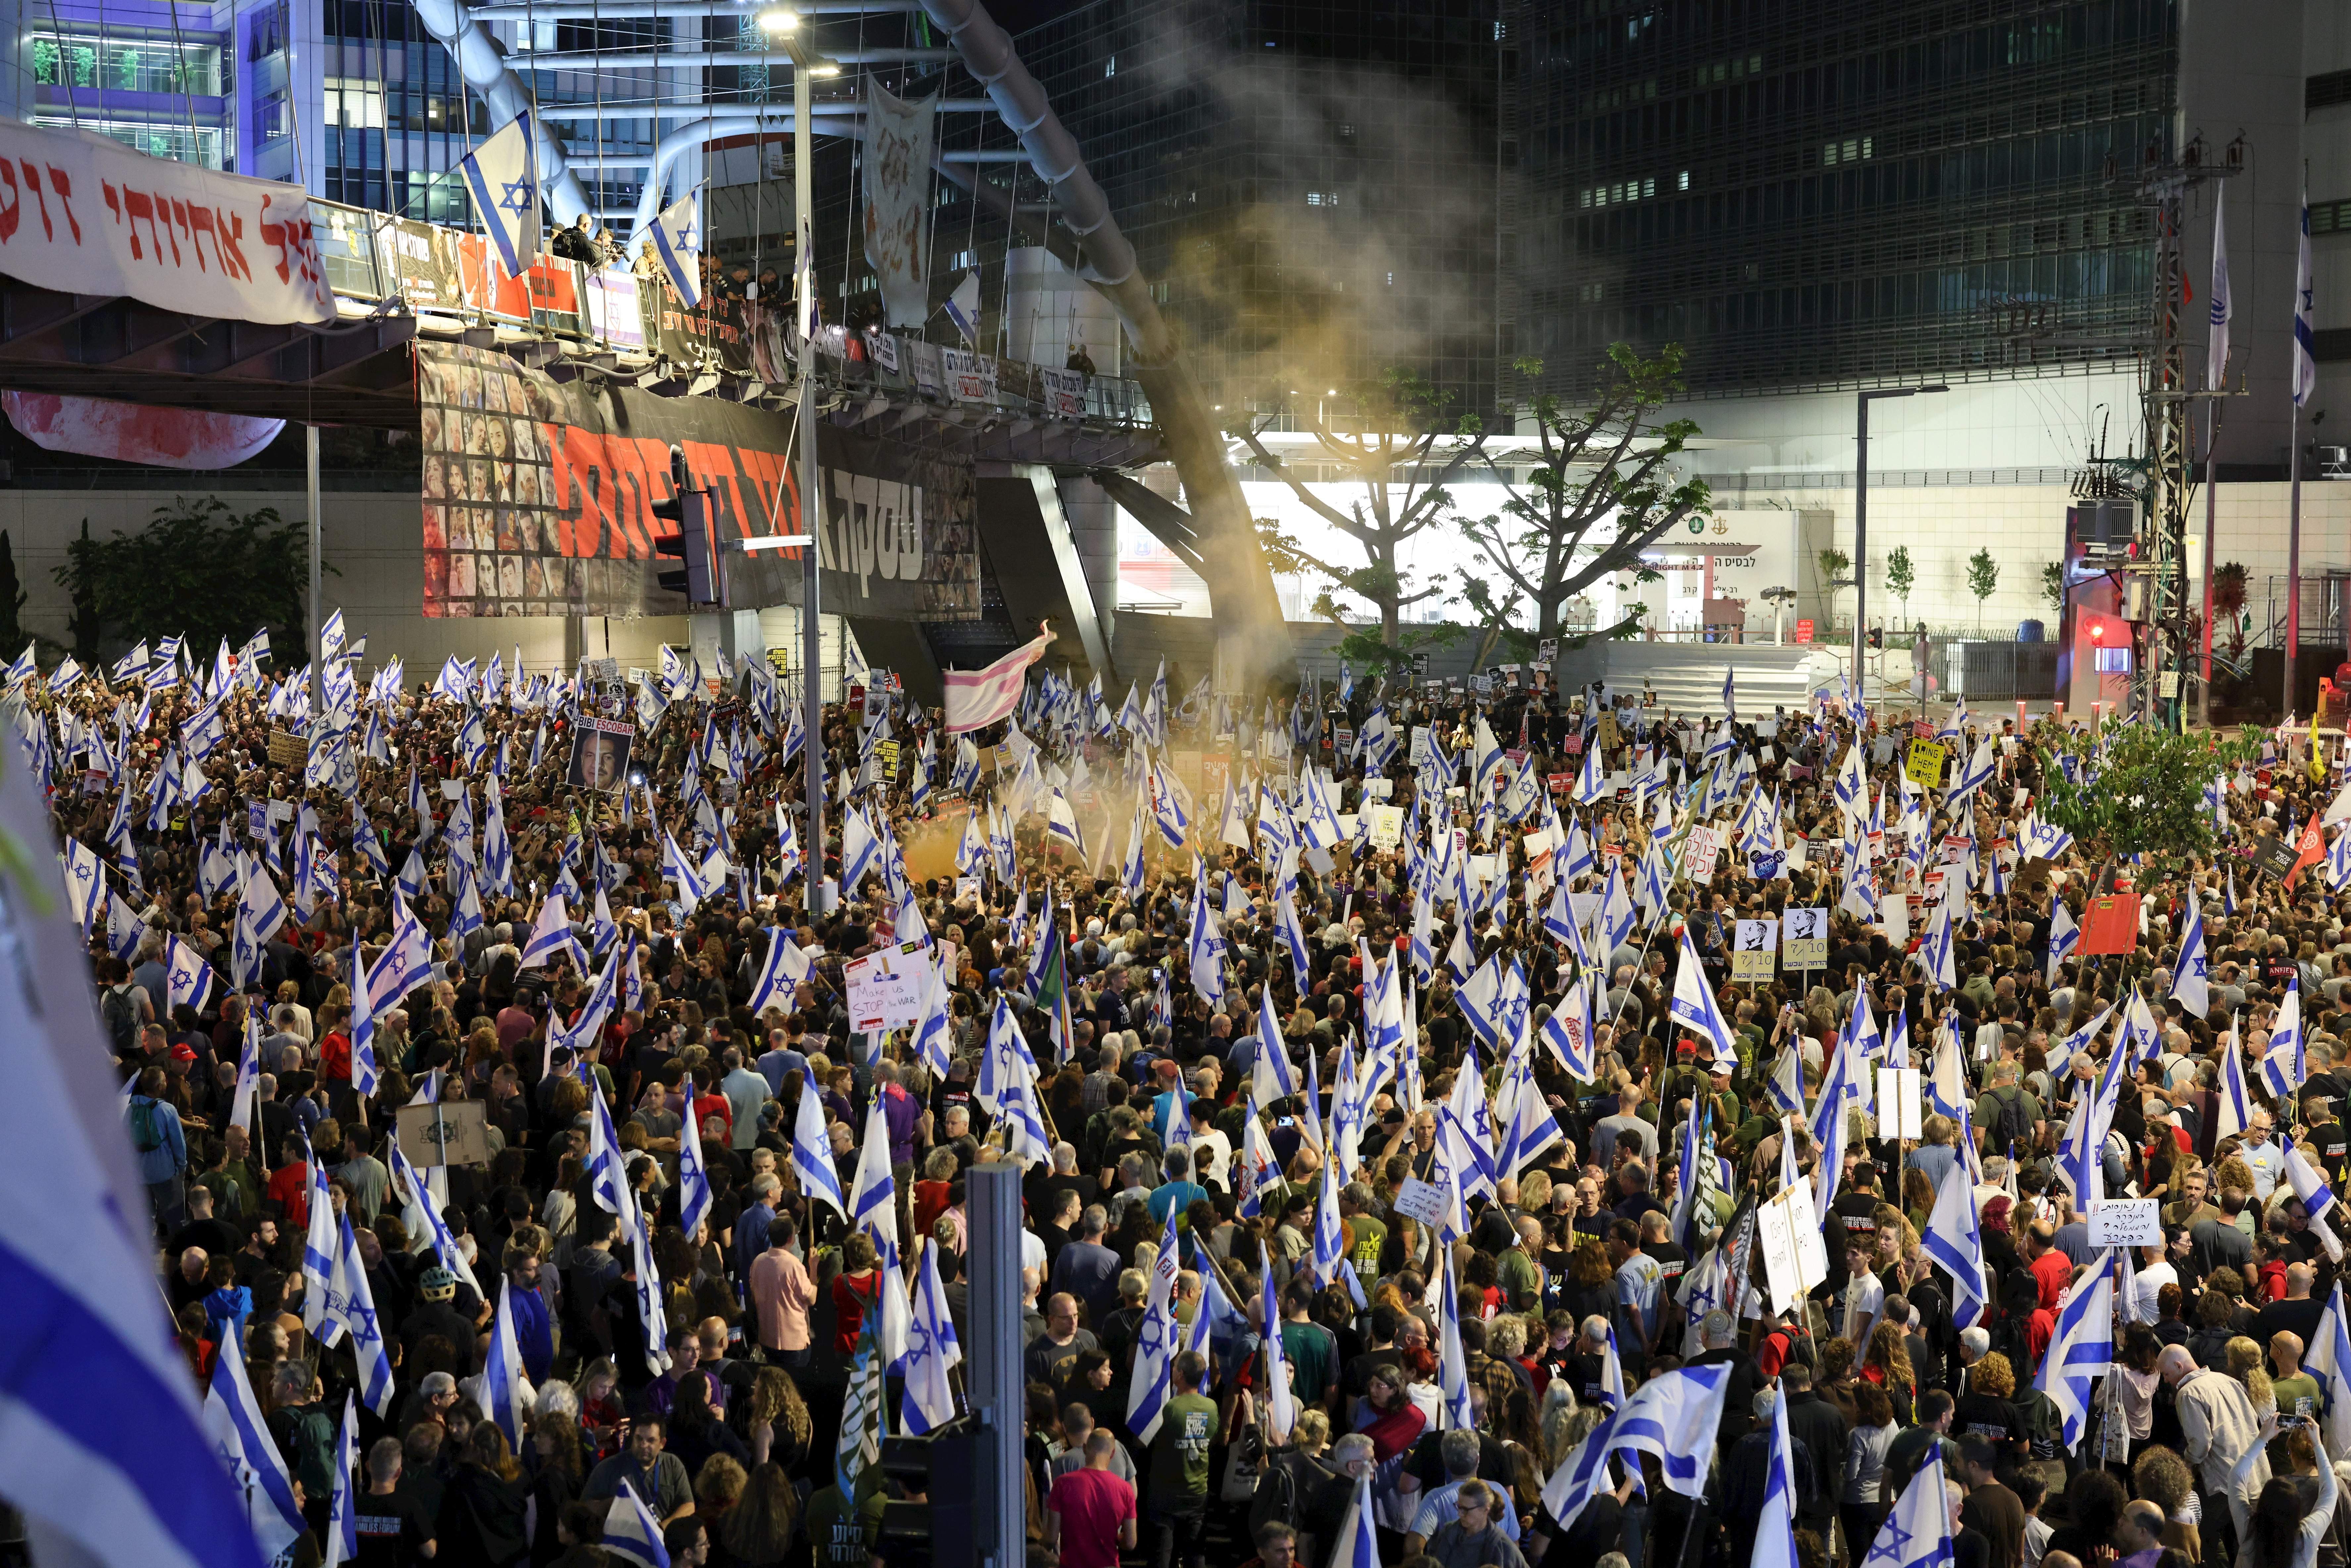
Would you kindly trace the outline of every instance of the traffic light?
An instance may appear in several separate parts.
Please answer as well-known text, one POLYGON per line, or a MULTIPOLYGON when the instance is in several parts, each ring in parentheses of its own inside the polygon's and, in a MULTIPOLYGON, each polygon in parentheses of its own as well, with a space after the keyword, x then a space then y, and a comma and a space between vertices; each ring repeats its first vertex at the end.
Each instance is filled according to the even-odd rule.
POLYGON ((656 580, 662 590, 680 593, 695 605, 722 605, 726 599, 725 571, 707 491, 681 489, 669 499, 653 502, 651 509, 655 517, 676 528, 674 532, 655 535, 653 541, 658 554, 683 559, 684 570, 658 572, 656 580))
POLYGON ((1876 651, 1882 650, 1884 646, 1884 634, 1882 627, 1874 626, 1867 629, 1865 635, 1865 645, 1870 650, 1876 651))
POLYGON ((966 1415, 924 1437, 893 1436, 883 1440, 881 1468, 900 1492, 886 1503, 882 1527, 881 1555, 885 1561, 910 1568, 976 1568, 980 1523, 977 1504, 978 1439, 972 1416, 966 1415))

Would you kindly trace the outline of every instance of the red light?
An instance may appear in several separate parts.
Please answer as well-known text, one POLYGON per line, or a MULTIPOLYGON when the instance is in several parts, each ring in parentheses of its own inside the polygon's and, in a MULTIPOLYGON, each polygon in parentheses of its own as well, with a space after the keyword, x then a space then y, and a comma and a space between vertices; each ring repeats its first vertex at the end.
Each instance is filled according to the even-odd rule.
POLYGON ((2089 634, 2094 643, 2103 642, 2104 627, 2102 622, 2094 622, 2090 624, 2089 634))

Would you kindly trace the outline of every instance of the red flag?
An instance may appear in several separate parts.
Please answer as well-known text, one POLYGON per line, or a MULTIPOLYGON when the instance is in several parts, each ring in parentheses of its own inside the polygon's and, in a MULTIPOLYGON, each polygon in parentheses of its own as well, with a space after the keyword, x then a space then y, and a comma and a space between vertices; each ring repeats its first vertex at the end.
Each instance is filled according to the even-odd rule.
POLYGON ((2314 814, 2306 824, 2297 846, 2297 857, 2283 879, 2283 885, 2288 891, 2292 890, 2303 871, 2325 858, 2325 850, 2319 817, 2314 814))
POLYGON ((2090 899, 2081 921, 2077 956, 2117 956, 2134 953, 2139 938, 2139 895, 2134 893, 2120 893, 2090 899))

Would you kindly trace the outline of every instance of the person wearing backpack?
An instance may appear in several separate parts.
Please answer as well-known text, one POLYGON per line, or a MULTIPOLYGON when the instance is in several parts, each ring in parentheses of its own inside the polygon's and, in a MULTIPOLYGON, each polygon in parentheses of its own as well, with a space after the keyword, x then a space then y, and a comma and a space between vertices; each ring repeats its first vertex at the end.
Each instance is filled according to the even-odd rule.
POLYGON ((147 1187, 152 1208, 165 1233, 175 1232, 185 1220, 185 1175, 189 1156, 177 1109, 161 1098, 165 1086, 165 1074, 161 1066, 150 1066, 141 1071, 134 1093, 126 1101, 126 1121, 142 1179, 147 1187))
POLYGON ((1982 1153, 1988 1156, 2029 1148, 2035 1140, 2044 1113, 2036 1096, 2018 1086, 2018 1065, 2013 1061, 2001 1061, 1992 1068, 1992 1086, 1978 1100, 1973 1112, 1974 1124, 1983 1132, 1982 1153))
POLYGON ((99 996, 99 1011, 110 1049, 119 1061, 128 1061, 139 1054, 141 998, 138 987, 133 983, 129 967, 119 958, 109 958, 102 962, 107 982, 99 996))

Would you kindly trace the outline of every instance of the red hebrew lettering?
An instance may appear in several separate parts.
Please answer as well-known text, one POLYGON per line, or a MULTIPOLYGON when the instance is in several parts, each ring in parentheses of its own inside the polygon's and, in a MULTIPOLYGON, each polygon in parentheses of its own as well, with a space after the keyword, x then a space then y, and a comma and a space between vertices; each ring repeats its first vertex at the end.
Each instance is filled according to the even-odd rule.
POLYGON ((214 212, 199 203, 187 208, 187 221, 191 235, 191 247, 195 253, 201 267, 207 267, 202 251, 201 236, 208 234, 213 236, 215 257, 223 262, 225 276, 228 271, 225 258, 221 250, 214 212))
POLYGON ((6 195, 0 199, 0 245, 13 239, 21 220, 21 195, 13 164, 0 158, 0 184, 5 184, 6 195))
MULTIPOLYGON (((789 497, 778 493, 788 463, 784 455, 751 448, 741 448, 737 454, 746 476, 747 489, 745 503, 746 517, 758 517, 768 533, 787 534, 797 531, 791 525, 789 497)), ((786 550, 787 557, 797 559, 797 548, 786 550)))
POLYGON ((752 515, 745 509, 737 482, 737 473, 733 449, 726 444, 688 441, 681 444, 689 469, 698 483, 714 494, 716 506, 719 507, 722 517, 731 511, 739 537, 750 537, 754 532, 752 515))
POLYGON ((279 258, 275 267, 280 283, 288 281, 290 277, 287 246, 287 225, 273 223, 265 216, 257 225, 262 244, 277 251, 279 258))
POLYGON ((76 245, 79 246, 82 237, 78 220, 73 214, 69 204, 72 193, 68 172, 55 165, 47 165, 50 186, 60 199, 60 205, 68 219, 70 233, 76 245))
POLYGON ((131 235, 133 260, 142 259, 136 230, 137 221, 143 216, 148 221, 156 261, 162 263, 163 252, 162 242, 156 228, 152 200, 149 194, 125 186, 123 193, 124 205, 131 235))
POLYGON ((217 214, 219 221, 215 229, 215 239, 221 249, 224 270, 231 276, 248 281, 252 278, 252 271, 242 246, 244 227, 242 213, 217 214))
POLYGON ((208 271, 209 267, 196 241, 189 209, 184 202, 173 197, 170 203, 174 225, 179 232, 187 235, 190 239, 190 250, 199 263, 200 270, 208 271))
POLYGON ((162 240, 158 244, 158 258, 160 262, 162 243, 168 242, 172 249, 172 263, 175 267, 183 265, 177 240, 172 229, 172 202, 168 193, 155 194, 153 199, 157 205, 157 215, 160 221, 162 240))
POLYGON ((46 239, 54 239, 53 225, 47 213, 46 200, 43 195, 37 169, 31 162, 19 160, 19 164, 24 173, 26 186, 35 196, 39 207, 46 239))

